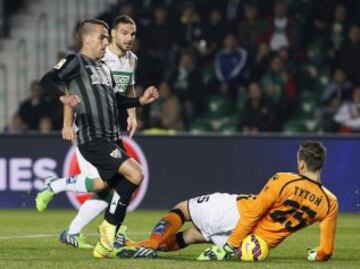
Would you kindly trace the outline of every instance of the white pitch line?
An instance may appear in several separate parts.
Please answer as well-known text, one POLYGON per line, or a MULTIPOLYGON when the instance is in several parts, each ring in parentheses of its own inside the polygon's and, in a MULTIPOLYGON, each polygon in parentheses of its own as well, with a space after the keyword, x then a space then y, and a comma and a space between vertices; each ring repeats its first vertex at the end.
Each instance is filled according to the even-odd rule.
MULTIPOLYGON (((23 235, 5 236, 0 236, 0 240, 4 240, 21 239, 29 239, 42 238, 59 237, 60 235, 60 233, 56 233, 58 234, 41 234, 23 235)), ((147 235, 150 233, 146 232, 132 232, 129 234, 138 235, 147 235)), ((98 234, 97 233, 94 233, 90 234, 86 234, 86 236, 98 236, 98 234)))
POLYGON ((4 240, 17 239, 24 239, 41 238, 46 238, 50 237, 59 236, 59 234, 35 234, 33 235, 24 235, 8 236, 0 236, 0 240, 4 240))

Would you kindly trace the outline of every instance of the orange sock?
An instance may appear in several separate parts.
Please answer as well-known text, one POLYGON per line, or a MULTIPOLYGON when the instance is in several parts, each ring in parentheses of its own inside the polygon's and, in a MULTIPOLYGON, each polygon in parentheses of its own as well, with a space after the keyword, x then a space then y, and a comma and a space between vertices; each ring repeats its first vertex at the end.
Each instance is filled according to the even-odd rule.
POLYGON ((177 245, 176 234, 172 234, 162 245, 160 245, 159 249, 162 251, 167 252, 171 251, 175 251, 181 248, 177 245))
POLYGON ((182 230, 181 232, 179 232, 170 236, 159 248, 159 250, 166 252, 179 250, 180 249, 186 248, 187 246, 186 242, 184 241, 183 232, 182 230))
POLYGON ((134 241, 130 240, 132 241, 126 241, 126 246, 142 247, 143 246, 145 241, 140 241, 138 242, 134 241))
POLYGON ((177 231, 181 228, 185 220, 184 216, 181 210, 177 209, 173 209, 175 210, 172 210, 160 220, 153 230, 153 231, 151 235, 144 246, 154 249, 158 249, 160 246, 172 236, 174 235, 175 236, 177 231))

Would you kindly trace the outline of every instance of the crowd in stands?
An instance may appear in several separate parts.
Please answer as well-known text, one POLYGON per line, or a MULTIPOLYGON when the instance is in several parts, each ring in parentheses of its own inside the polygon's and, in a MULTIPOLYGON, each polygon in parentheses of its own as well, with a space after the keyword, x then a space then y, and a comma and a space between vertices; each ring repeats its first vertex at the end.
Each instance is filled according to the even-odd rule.
MULTIPOLYGON (((138 109, 139 125, 142 130, 156 128, 168 130, 198 132, 221 132, 226 133, 241 132, 249 134, 261 132, 360 132, 360 1, 350 0, 339 1, 323 0, 196 0, 190 1, 174 0, 120 1, 106 12, 97 16, 111 25, 114 18, 120 14, 130 15, 137 23, 137 38, 133 51, 140 58, 136 74, 136 89, 139 93, 149 85, 156 85, 160 92, 160 100, 152 106, 138 109)), ((9 128, 21 121, 20 128, 34 130, 53 128, 61 128, 61 113, 53 110, 62 108, 35 93, 36 83, 31 86, 31 98, 22 104, 9 128)))
POLYGON ((40 82, 36 80, 31 83, 30 88, 30 96, 20 104, 17 112, 13 116, 11 121, 9 125, 5 127, 5 132, 11 133, 40 132, 44 134, 50 133, 51 131, 58 130, 62 129, 62 105, 57 101, 53 99, 48 96, 44 95, 43 91, 39 83, 40 82))

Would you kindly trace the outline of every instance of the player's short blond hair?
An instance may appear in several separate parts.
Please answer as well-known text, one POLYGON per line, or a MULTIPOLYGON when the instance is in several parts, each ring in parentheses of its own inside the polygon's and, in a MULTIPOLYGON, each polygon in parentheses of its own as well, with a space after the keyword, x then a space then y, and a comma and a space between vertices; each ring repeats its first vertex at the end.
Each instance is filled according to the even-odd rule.
POLYGON ((104 21, 93 18, 89 19, 86 19, 81 22, 77 31, 76 36, 76 43, 77 48, 81 48, 83 44, 83 37, 93 32, 95 28, 94 26, 99 25, 105 27, 108 31, 109 29, 109 28, 108 24, 104 21))

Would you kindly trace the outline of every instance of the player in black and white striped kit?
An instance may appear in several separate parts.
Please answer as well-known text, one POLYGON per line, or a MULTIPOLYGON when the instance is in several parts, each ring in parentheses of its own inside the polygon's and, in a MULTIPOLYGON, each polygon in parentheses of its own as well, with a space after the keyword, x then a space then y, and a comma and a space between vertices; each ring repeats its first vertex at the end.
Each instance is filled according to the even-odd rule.
MULTIPOLYGON (((135 40, 137 30, 135 21, 130 16, 122 15, 115 18, 111 31, 111 42, 107 48, 104 56, 101 60, 105 62, 110 68, 116 85, 115 91, 115 95, 124 95, 135 98, 136 94, 134 87, 135 81, 135 71, 137 64, 137 57, 131 50, 135 40)), ((77 248, 94 248, 86 240, 84 235, 81 233, 82 229, 98 216, 99 214, 107 208, 112 196, 112 190, 95 193, 80 206, 78 213, 73 219, 68 227, 62 231, 59 240, 61 242, 77 248)), ((120 114, 119 119, 120 132, 129 131, 129 137, 133 136, 136 130, 137 123, 135 107, 130 109, 119 109, 120 114)), ((76 137, 75 132, 76 127, 73 123, 73 110, 71 107, 64 105, 64 111, 62 135, 63 139, 74 142, 76 137)), ((91 178, 99 176, 97 169, 83 158, 77 146, 75 146, 76 156, 81 173, 85 174, 91 178)), ((122 246, 123 240, 122 236, 115 240, 114 247, 122 246)), ((119 146, 123 149, 125 148, 121 143, 119 146)), ((122 229, 126 229, 125 225, 122 229)), ((121 231, 116 232, 121 234, 121 231)))
POLYGON ((159 97, 156 87, 149 87, 140 98, 131 98, 124 96, 116 98, 113 88, 115 84, 108 66, 100 60, 104 55, 109 40, 108 27, 103 21, 92 19, 81 22, 79 31, 80 52, 61 61, 41 79, 41 84, 44 89, 59 98, 61 102, 74 108, 75 114, 75 122, 78 128, 77 135, 78 148, 85 159, 97 168, 100 176, 96 178, 90 178, 82 174, 67 178, 47 178, 44 187, 38 194, 36 198, 36 206, 39 212, 44 211, 55 194, 63 191, 86 192, 97 192, 111 187, 115 190, 110 204, 105 213, 105 219, 99 227, 100 239, 93 252, 94 256, 98 258, 104 258, 110 256, 115 238, 116 227, 121 224, 125 216, 127 207, 133 193, 143 178, 142 168, 136 161, 128 156, 117 144, 119 142, 118 113, 119 108, 124 109, 149 104, 155 101, 159 97), (70 94, 66 95, 61 89, 61 84, 65 84, 70 94))

